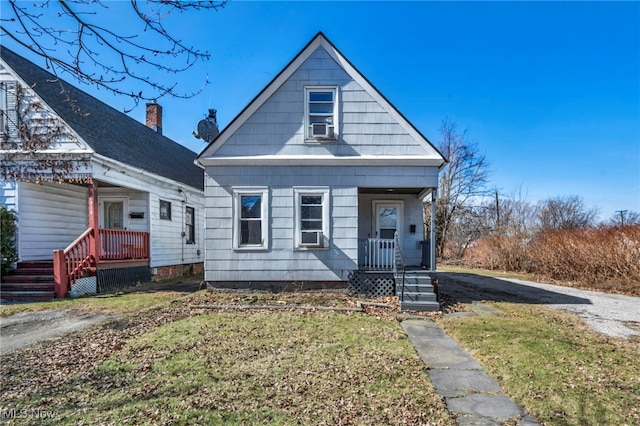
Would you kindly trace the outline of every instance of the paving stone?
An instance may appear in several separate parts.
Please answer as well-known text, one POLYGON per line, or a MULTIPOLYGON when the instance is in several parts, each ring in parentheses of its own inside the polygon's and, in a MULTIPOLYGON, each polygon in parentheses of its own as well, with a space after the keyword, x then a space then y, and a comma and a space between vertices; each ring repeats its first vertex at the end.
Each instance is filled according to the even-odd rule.
POLYGON ((432 321, 428 320, 408 320, 402 322, 401 325, 409 337, 413 340, 417 340, 426 339, 430 339, 447 337, 442 328, 432 321))
POLYGON ((433 339, 428 341, 422 340, 411 340, 421 360, 431 367, 442 368, 477 370, 482 370, 482 367, 456 342, 452 338, 433 339))
POLYGON ((449 410, 455 413, 459 413, 482 417, 489 417, 501 420, 505 420, 516 417, 521 417, 525 415, 524 411, 520 406, 516 404, 508 396, 500 395, 475 394, 457 398, 450 398, 446 399, 446 403, 449 410))
POLYGON ((428 372, 432 382, 438 391, 445 390, 462 390, 471 393, 495 393, 500 392, 501 388, 496 380, 483 371, 478 370, 431 369, 428 372))
POLYGON ((496 419, 487 417, 477 416, 462 416, 456 418, 457 424, 461 426, 502 426, 502 422, 496 419))
POLYGON ((475 302, 471 304, 471 310, 475 313, 480 316, 496 316, 502 314, 499 310, 487 304, 479 302, 475 302))

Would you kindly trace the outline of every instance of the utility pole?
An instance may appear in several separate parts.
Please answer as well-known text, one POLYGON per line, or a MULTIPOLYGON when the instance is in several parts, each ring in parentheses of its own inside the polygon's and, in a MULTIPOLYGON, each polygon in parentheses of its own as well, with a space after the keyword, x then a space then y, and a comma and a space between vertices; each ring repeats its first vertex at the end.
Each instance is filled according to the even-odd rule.
POLYGON ((620 215, 621 222, 621 226, 624 226, 624 220, 625 214, 629 211, 625 209, 626 210, 619 210, 615 211, 615 213, 619 213, 620 215))

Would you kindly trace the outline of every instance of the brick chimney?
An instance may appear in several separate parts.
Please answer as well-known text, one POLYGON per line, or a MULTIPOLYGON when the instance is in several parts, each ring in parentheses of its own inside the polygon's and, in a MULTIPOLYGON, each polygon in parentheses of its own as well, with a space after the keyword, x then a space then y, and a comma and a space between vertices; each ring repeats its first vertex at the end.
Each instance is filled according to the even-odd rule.
POLYGON ((146 126, 162 135, 162 107, 154 100, 151 102, 146 104, 146 126))

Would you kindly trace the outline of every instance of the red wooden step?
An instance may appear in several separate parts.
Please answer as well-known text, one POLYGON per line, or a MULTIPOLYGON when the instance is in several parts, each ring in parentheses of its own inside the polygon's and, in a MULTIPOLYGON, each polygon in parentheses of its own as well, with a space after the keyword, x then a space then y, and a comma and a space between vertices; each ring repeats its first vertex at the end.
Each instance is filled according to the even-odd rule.
POLYGON ((0 298, 2 299, 16 301, 49 301, 55 298, 55 291, 6 291, 2 290, 0 293, 0 298))

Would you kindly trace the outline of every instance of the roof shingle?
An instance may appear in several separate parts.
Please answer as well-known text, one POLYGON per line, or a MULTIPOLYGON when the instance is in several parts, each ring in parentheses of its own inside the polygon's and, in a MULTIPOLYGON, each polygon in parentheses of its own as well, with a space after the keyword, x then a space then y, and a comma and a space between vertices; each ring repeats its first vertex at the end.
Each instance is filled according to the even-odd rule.
POLYGON ((185 147, 162 135, 45 70, 3 46, 0 50, 0 56, 4 62, 52 108, 58 116, 68 124, 96 153, 131 166, 180 182, 200 190, 204 188, 203 170, 194 163, 197 154, 185 147))

